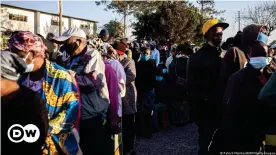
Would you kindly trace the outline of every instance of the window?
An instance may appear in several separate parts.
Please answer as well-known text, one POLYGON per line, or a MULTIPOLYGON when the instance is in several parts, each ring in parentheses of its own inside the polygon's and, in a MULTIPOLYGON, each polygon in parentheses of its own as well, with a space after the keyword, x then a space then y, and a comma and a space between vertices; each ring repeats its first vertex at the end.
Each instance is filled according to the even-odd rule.
POLYGON ((22 15, 10 14, 9 15, 9 19, 12 20, 18 21, 27 22, 28 19, 27 16, 22 15))
POLYGON ((91 27, 89 25, 81 24, 80 27, 82 29, 89 29, 91 27))
MULTIPOLYGON (((56 20, 52 19, 51 21, 51 25, 59 26, 59 20, 56 20)), ((62 22, 62 27, 64 24, 64 22, 62 22)))

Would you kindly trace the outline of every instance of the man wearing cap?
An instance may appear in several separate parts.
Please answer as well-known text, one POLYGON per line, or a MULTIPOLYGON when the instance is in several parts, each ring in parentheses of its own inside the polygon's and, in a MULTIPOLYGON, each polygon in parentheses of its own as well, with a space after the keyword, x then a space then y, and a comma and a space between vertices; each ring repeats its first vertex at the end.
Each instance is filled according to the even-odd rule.
POLYGON ((200 149, 199 154, 204 155, 208 154, 208 147, 210 140, 211 142, 212 135, 218 125, 218 113, 219 109, 218 104, 219 84, 220 70, 221 56, 220 58, 221 50, 220 45, 222 40, 223 30, 227 28, 229 24, 220 22, 216 19, 212 19, 207 21, 203 26, 202 30, 206 43, 200 50, 191 56, 188 65, 187 81, 189 98, 192 106, 191 108, 192 112, 196 112, 191 116, 196 116, 195 120, 199 128, 199 143, 200 149))
POLYGON ((120 94, 118 94, 119 102, 119 108, 118 113, 119 117, 122 117, 122 97, 124 97, 126 92, 126 75, 124 69, 122 65, 119 61, 119 55, 124 55, 126 50, 126 46, 124 44, 120 43, 118 43, 116 49, 116 50, 111 47, 109 49, 107 54, 107 60, 105 61, 108 61, 116 72, 118 81, 119 82, 118 84, 120 92, 120 94))
POLYGON ((105 149, 107 145, 106 140, 111 138, 108 135, 106 120, 106 114, 109 104, 109 94, 106 82, 105 71, 105 66, 101 56, 99 52, 95 49, 90 48, 87 46, 86 35, 84 31, 78 28, 71 28, 64 33, 60 36, 52 39, 59 44, 63 44, 63 47, 62 47, 69 56, 64 62, 65 68, 69 69, 69 71, 75 78, 79 86, 80 92, 81 104, 82 102, 81 109, 80 134, 80 144, 83 154, 106 154, 107 149, 105 149))
POLYGON ((107 29, 102 29, 99 34, 99 38, 104 42, 104 48, 107 52, 109 46, 110 46, 108 42, 109 38, 109 33, 107 29))

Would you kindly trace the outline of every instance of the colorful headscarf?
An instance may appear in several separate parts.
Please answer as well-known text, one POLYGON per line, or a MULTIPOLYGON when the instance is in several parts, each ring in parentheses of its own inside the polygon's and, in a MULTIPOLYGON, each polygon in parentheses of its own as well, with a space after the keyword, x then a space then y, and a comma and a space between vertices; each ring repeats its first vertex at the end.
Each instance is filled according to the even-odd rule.
POLYGON ((34 52, 35 56, 40 56, 45 57, 45 51, 47 48, 44 44, 41 38, 38 36, 29 31, 18 31, 13 33, 8 41, 9 50, 10 49, 15 48, 21 51, 28 52, 34 52))

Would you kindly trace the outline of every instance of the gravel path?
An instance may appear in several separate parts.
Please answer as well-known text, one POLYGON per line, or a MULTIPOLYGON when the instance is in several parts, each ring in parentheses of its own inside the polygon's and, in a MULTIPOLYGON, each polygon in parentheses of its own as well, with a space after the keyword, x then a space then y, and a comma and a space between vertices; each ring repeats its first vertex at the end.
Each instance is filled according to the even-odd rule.
POLYGON ((137 139, 136 145, 137 151, 136 150, 137 155, 197 155, 198 153, 198 146, 197 142, 198 138, 197 127, 195 124, 188 124, 182 127, 171 127, 168 129, 164 130, 160 132, 154 133, 152 138, 150 139, 137 139))

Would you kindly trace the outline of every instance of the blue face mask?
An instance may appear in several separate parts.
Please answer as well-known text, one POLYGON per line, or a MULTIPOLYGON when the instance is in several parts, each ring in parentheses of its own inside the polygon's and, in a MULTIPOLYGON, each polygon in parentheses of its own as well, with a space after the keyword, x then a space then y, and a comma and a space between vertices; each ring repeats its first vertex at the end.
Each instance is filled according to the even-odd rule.
POLYGON ((156 81, 160 81, 159 82, 163 80, 163 76, 156 76, 156 81))
POLYGON ((141 61, 142 60, 148 61, 150 58, 150 56, 148 56, 142 55, 141 57, 141 61))
POLYGON ((259 41, 267 45, 268 41, 268 36, 262 32, 259 32, 257 39, 259 41))
POLYGON ((165 74, 167 73, 167 69, 165 67, 163 70, 162 68, 162 73, 165 74))
POLYGON ((258 69, 262 69, 264 68, 269 64, 269 60, 268 57, 252 57, 254 58, 250 58, 249 64, 254 68, 260 70, 258 69))

